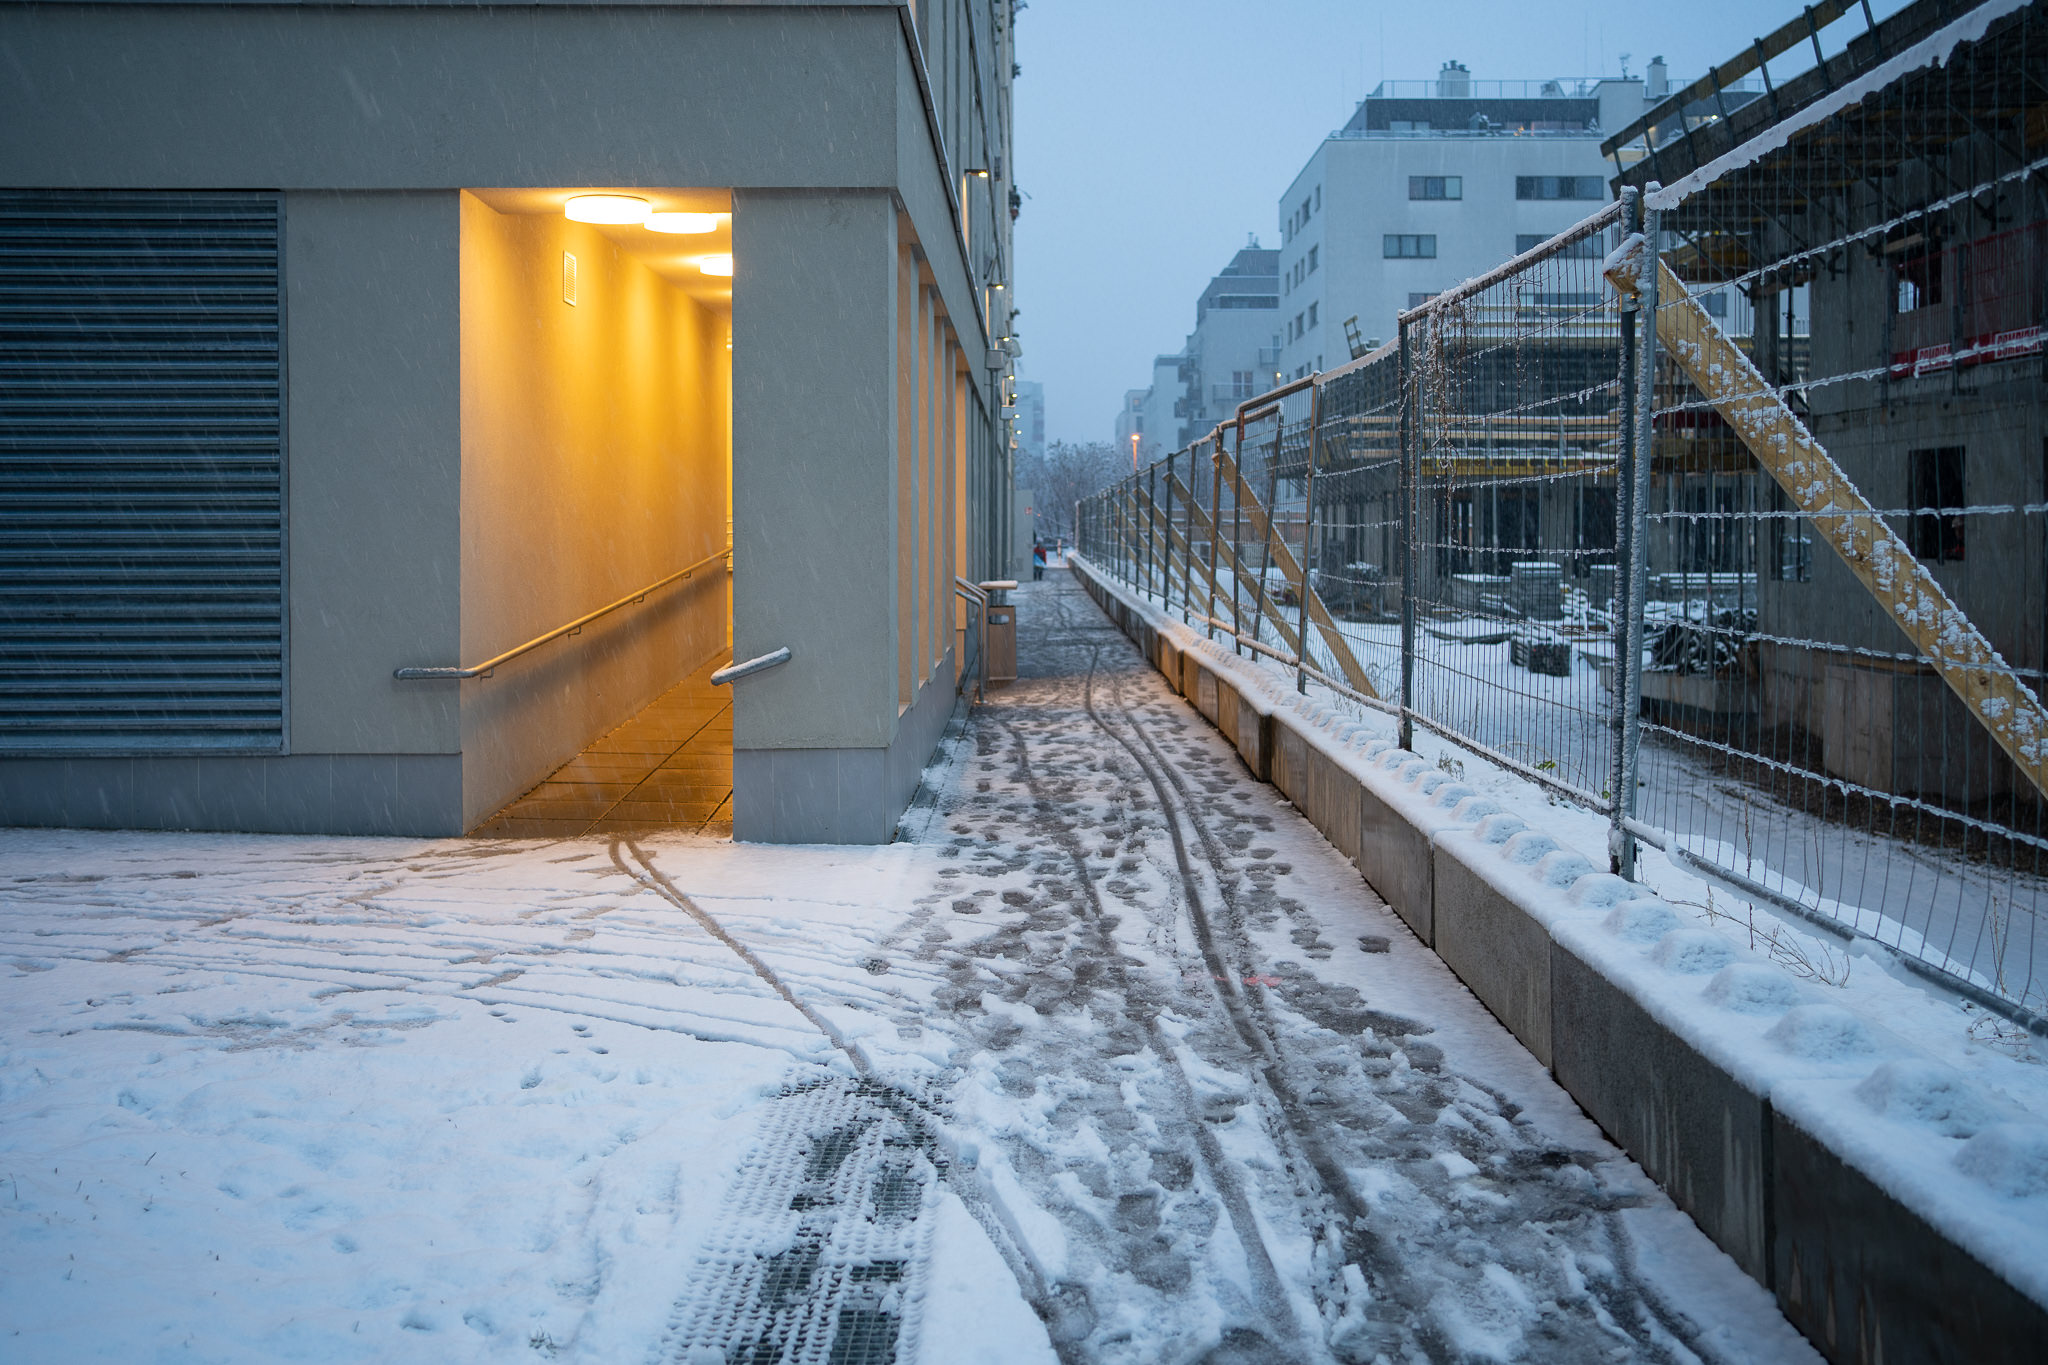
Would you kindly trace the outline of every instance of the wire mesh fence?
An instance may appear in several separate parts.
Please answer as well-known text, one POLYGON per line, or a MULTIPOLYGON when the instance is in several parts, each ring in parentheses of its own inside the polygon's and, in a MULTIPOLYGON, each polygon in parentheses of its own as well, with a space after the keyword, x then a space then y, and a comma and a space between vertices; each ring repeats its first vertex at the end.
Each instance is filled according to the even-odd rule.
POLYGON ((1618 203, 1480 280, 1430 301, 1403 320, 1401 337, 1413 407, 1407 430, 1414 501, 1410 712, 1430 728, 1478 747, 1599 810, 1610 802, 1616 739, 1612 701, 1618 530, 1617 475, 1623 461, 1625 374, 1621 314, 1600 270, 1616 240, 1624 205, 1618 203))
POLYGON ((1237 417, 1081 506, 1082 553, 1185 621, 1294 679, 1397 716, 1405 744, 1420 726, 1611 820, 1615 869, 1632 876, 1639 841, 1741 898, 1886 944, 1908 965, 2038 1029, 2048 1010, 2048 717, 2039 700, 2048 663, 2048 226, 2048 20, 2037 3, 1974 18, 1935 14, 1906 49, 1873 34, 1770 97, 1773 119, 1732 152, 1702 134, 1620 167, 1617 200, 1564 234, 1403 315, 1395 343, 1242 404, 1237 417))
POLYGON ((2041 687, 2048 632, 2042 325, 2048 318, 2048 186, 2042 74, 2048 71, 2048 19, 2032 4, 1973 28, 1984 35, 1888 55, 1877 34, 1836 61, 1865 67, 1866 98, 1836 94, 1847 71, 1825 72, 1809 93, 1783 91, 1775 146, 1708 176, 1672 147, 1663 156, 1674 190, 1647 195, 1659 218, 1658 354, 1643 555, 1647 568, 1640 816, 1682 850, 2007 998, 2040 1009, 2048 986, 2048 804, 2044 804, 2041 687))

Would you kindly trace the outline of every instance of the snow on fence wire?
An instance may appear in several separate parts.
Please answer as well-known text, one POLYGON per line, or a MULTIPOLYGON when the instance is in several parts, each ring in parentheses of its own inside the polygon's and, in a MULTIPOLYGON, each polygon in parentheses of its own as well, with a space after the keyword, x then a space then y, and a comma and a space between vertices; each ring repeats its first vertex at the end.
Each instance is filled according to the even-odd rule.
POLYGON ((1742 898, 1885 944, 1910 966, 2039 1031, 2048 1029, 2048 715, 2039 705, 2048 651, 2048 178, 2048 6, 1991 0, 1956 17, 1919 5, 1871 34, 1770 95, 1772 117, 1731 152, 1702 131, 1699 165, 1684 160, 1690 128, 1652 129, 1657 155, 1621 168, 1618 200, 1564 234, 1403 315, 1395 343, 1242 404, 1238 417, 1081 504, 1082 550, 1176 615, 1280 670, 1397 717, 1405 744, 1417 724, 1610 818, 1615 868, 1633 876, 1639 841, 1742 898))
POLYGON ((2040 1014, 2048 988, 2047 720, 2039 706, 2048 639, 2044 326, 2048 326, 2048 16, 2041 5, 1992 0, 1961 14, 1929 12, 1910 45, 1872 32, 1776 95, 1779 116, 1748 142, 1695 166, 1679 126, 1666 128, 1658 159, 1625 170, 1657 220, 1656 369, 1641 552, 1647 578, 1638 817, 1684 851, 2040 1014))

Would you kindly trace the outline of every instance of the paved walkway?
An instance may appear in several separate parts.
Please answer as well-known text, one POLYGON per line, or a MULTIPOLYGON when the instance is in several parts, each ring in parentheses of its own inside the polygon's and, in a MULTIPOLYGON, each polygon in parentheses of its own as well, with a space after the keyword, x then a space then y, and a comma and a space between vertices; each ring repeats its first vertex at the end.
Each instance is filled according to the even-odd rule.
POLYGON ((999 1097, 981 1116, 1047 1216, 1061 1228, 1066 1277, 1039 1299, 1065 1360, 1342 1361, 1504 1359, 1555 1361, 1798 1358, 1806 1352, 1765 1295, 1698 1233, 1275 790, 1253 779, 1231 746, 1159 677, 1064 571, 1018 593, 1020 682, 994 693, 973 724, 974 758, 939 802, 959 864, 947 897, 949 916, 979 916, 933 954, 955 984, 938 1002, 999 1097), (1725 1292, 1749 1322, 1718 1322, 1725 1292))
POLYGON ((672 830, 727 836, 731 834, 732 730, 730 689, 712 687, 709 675, 728 660, 722 656, 707 663, 472 832, 473 837, 556 837, 595 833, 649 833, 672 830))
POLYGON ((1362 1365, 1366 1362, 1813 1361, 1772 1305, 1590 1122, 1325 841, 1157 676, 1062 571, 1019 590, 1022 674, 950 735, 896 844, 876 848, 751 846, 687 832, 621 832, 631 797, 718 725, 718 710, 686 701, 577 762, 589 800, 548 839, 361 840, 0 829, 0 1312, 10 1361, 215 1359, 857 1362, 862 1365, 1362 1365))

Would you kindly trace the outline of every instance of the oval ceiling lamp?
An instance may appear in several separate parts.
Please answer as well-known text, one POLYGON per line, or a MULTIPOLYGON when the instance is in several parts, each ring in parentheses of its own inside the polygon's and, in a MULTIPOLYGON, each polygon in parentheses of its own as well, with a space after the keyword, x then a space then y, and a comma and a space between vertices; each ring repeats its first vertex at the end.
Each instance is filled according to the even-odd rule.
POLYGON ((647 200, 633 196, 606 194, 591 194, 571 197, 565 205, 565 216, 572 221, 597 224, 638 224, 649 218, 650 206, 647 200))
POLYGON ((708 213, 672 212, 655 212, 648 215, 642 225, 651 231, 669 234, 704 234, 714 232, 718 225, 717 215, 708 213))
POLYGON ((727 254, 701 256, 697 262, 701 273, 708 276, 731 277, 734 273, 734 263, 732 255, 727 254))

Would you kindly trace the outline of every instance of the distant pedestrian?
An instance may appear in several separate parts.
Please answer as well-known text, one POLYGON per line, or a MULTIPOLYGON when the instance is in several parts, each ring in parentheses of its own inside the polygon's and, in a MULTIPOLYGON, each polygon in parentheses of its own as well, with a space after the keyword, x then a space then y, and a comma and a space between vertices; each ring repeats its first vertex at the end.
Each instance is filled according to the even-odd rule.
POLYGON ((1047 561, 1047 552, 1043 544, 1035 541, 1032 554, 1033 576, 1035 582, 1043 579, 1047 561))

